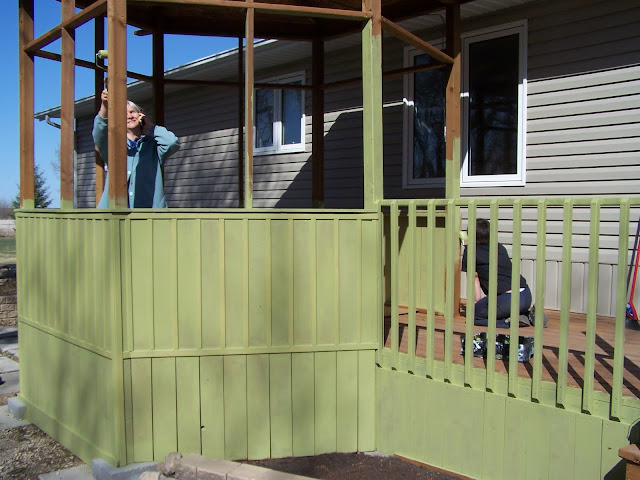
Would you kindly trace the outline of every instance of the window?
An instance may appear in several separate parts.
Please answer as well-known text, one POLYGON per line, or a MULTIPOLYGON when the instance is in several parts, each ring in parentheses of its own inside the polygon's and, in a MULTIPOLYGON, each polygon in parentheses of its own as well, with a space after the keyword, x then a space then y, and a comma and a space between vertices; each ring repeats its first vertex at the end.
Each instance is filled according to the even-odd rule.
POLYGON ((526 23, 507 25, 494 30, 473 33, 463 38, 463 136, 462 141, 463 155, 461 186, 525 185, 524 159, 525 155, 526 47, 526 23))
MULTIPOLYGON (((526 79, 526 21, 489 30, 468 34, 463 38, 462 145, 461 186, 524 185, 525 177, 524 159, 526 79)), ((439 68, 405 76, 404 155, 403 184, 404 188, 421 187, 437 184, 443 185, 445 174, 445 96, 447 77, 447 69, 439 68)), ((407 48, 405 55, 405 66, 436 63, 431 57, 413 48, 407 48)))
MULTIPOLYGON (((267 154, 285 152, 304 152, 304 92, 300 90, 285 90, 262 88, 255 91, 254 154, 267 154)), ((268 79, 265 83, 304 85, 304 75, 300 73, 293 75, 268 79)))

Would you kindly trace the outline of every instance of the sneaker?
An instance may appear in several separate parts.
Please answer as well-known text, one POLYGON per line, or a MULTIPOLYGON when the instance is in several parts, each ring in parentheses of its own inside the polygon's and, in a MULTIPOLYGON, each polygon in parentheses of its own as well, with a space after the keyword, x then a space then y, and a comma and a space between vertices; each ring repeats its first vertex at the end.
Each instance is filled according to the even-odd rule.
MULTIPOLYGON (((535 325, 535 305, 531 307, 529 314, 529 320, 531 325, 535 325)), ((546 315, 543 310, 543 327, 546 328, 548 324, 548 319, 546 315)))

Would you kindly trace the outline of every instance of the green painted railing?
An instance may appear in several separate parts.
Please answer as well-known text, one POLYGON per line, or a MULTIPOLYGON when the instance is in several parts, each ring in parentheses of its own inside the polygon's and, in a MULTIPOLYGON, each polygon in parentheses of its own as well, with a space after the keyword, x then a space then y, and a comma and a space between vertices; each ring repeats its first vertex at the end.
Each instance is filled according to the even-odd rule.
MULTIPOLYGON (((387 265, 390 312, 390 347, 381 349, 378 354, 379 363, 385 367, 414 373, 452 383, 580 411, 608 418, 633 420, 640 410, 640 401, 623 396, 625 327, 625 308, 628 300, 626 278, 631 246, 630 223, 635 227, 640 198, 584 198, 413 200, 386 200, 380 203, 385 216, 385 231, 390 237, 385 260, 387 265), (512 288, 518 290, 521 266, 523 210, 536 225, 535 241, 528 240, 529 248, 535 248, 535 284, 529 282, 536 304, 536 320, 533 337, 535 345, 542 345, 544 335, 542 317, 545 300, 546 261, 538 261, 547 258, 548 216, 553 213, 553 234, 562 238, 561 247, 561 268, 557 284, 561 286, 560 335, 556 385, 548 385, 542 378, 542 355, 533 356, 531 379, 517 377, 517 342, 511 343, 507 378, 495 372, 495 343, 488 342, 486 368, 480 369, 473 366, 471 349, 465 349, 464 366, 454 364, 454 312, 458 312, 458 305, 454 305, 455 283, 461 252, 459 234, 463 226, 455 219, 462 217, 468 229, 468 271, 475 271, 475 222, 478 217, 489 218, 491 226, 490 257, 490 290, 496 292, 498 236, 510 248, 513 261, 512 288), (615 341, 611 393, 594 390, 594 377, 599 267, 602 262, 600 255, 605 248, 615 251, 615 341), (584 384, 580 390, 567 385, 569 330, 572 288, 572 256, 577 248, 588 251, 588 306, 586 318, 584 384), (416 358, 416 298, 422 288, 426 293, 426 358, 416 358), (434 360, 434 315, 444 312, 444 361, 434 360), (408 354, 399 353, 399 309, 406 306, 408 314, 408 354), (436 258, 443 262, 444 278, 434 269, 424 269, 420 262, 402 262, 405 254, 412 258, 427 258, 430 266, 436 258), (446 285, 444 311, 437 307, 438 297, 430 286, 439 283, 446 285), (607 219, 606 232, 601 232, 601 214, 605 210, 607 219), (575 229, 579 222, 582 238, 576 241, 575 229), (419 277, 428 279, 422 285, 415 280, 419 277), (437 221, 444 219, 444 234, 437 221), (425 217, 426 223, 418 224, 425 217)), ((471 344, 474 333, 474 301, 467 303, 465 339, 467 345, 471 344)), ((489 297, 489 323, 486 333, 490 339, 496 335, 496 295, 489 297)), ((513 295, 511 307, 512 318, 518 318, 519 296, 513 295)), ((517 322, 511 322, 509 333, 515 339, 521 333, 517 322)), ((474 299, 474 283, 466 284, 466 299, 474 299)))

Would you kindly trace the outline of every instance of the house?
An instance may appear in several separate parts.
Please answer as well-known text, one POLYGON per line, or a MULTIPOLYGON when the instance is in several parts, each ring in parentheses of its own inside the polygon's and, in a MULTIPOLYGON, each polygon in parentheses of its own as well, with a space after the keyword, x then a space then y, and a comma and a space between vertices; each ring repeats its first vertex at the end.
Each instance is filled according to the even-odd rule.
MULTIPOLYGON (((630 231, 640 211, 638 172, 640 88, 640 8, 635 2, 487 0, 463 2, 346 0, 336 7, 320 1, 262 3, 201 1, 187 7, 160 1, 156 14, 173 18, 172 25, 142 25, 147 1, 129 1, 128 19, 146 33, 170 32, 247 34, 247 51, 229 51, 143 80, 152 82, 154 96, 144 83, 130 85, 128 95, 154 111, 181 139, 182 148, 164 168, 170 210, 127 210, 121 159, 111 157, 111 210, 95 211, 95 156, 90 134, 94 100, 62 101, 62 155, 68 169, 70 145, 75 144, 77 189, 63 198, 63 210, 47 212, 31 210, 27 188, 18 220, 21 308, 21 395, 31 419, 84 458, 100 456, 117 465, 159 458, 173 449, 233 459, 374 450, 405 456, 476 478, 512 478, 522 472, 543 478, 621 478, 617 448, 638 439, 635 425, 640 412, 635 331, 624 331, 625 281, 630 231), (500 361, 490 341, 486 360, 456 354, 462 337, 472 341, 474 326, 457 315, 458 295, 469 290, 459 279, 459 228, 480 215, 490 217, 496 238, 510 247, 516 268, 534 285, 537 305, 559 310, 553 336, 539 323, 530 331, 539 349, 530 366, 518 365, 513 344, 509 361, 500 361), (55 396, 59 381, 70 388, 64 402, 55 396), (248 141, 242 127, 243 115, 254 136, 248 141), (65 375, 42 376, 45 367, 65 375)), ((124 100, 126 63, 117 47, 125 1, 77 1, 84 11, 62 18, 67 29, 106 12, 111 30, 109 92, 124 100)), ((70 49, 62 27, 35 39, 23 26, 22 67, 29 79, 29 55, 53 56, 41 49, 59 35, 70 49)), ((29 177, 28 121, 22 128, 24 181, 29 177)), ((31 114, 25 83, 22 116, 31 114)), ((124 129, 115 124, 112 138, 124 138, 124 129)), ((29 8, 22 6, 21 18, 28 27, 29 8)))

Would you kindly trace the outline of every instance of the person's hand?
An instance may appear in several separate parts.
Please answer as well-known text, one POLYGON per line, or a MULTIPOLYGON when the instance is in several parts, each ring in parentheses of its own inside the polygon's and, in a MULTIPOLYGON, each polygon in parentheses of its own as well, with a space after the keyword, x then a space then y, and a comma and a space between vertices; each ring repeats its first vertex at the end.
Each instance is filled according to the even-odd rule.
POLYGON ((151 133, 154 124, 153 123, 150 119, 146 117, 146 115, 141 113, 138 120, 140 128, 141 128, 142 134, 147 134, 151 133))
POLYGON ((108 93, 107 89, 104 89, 101 94, 101 106, 99 112, 99 116, 105 119, 107 118, 108 114, 108 93))

